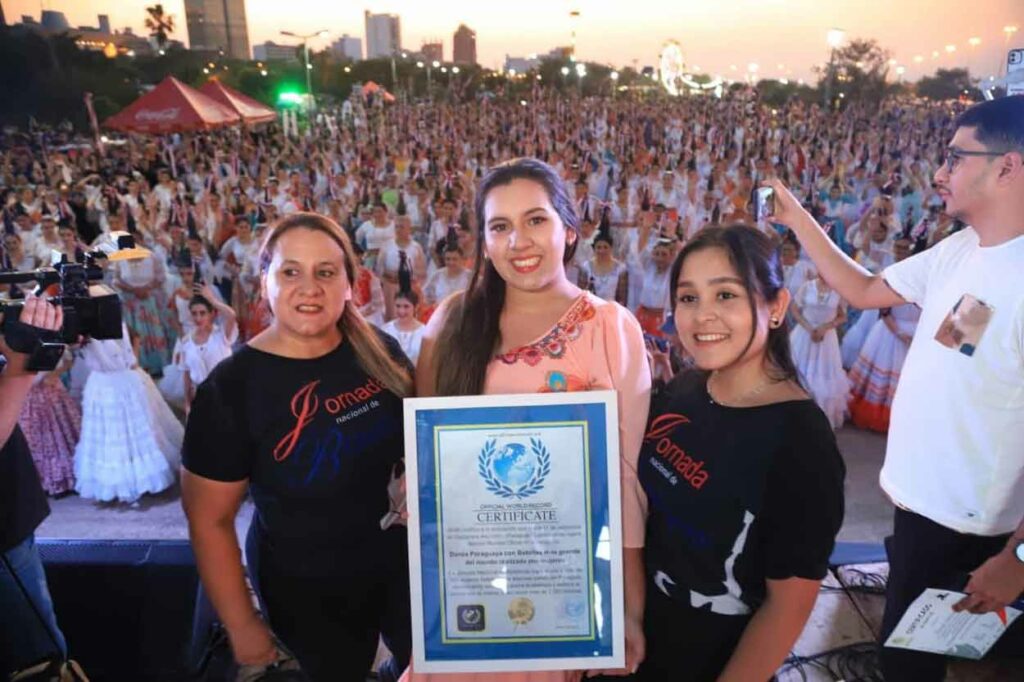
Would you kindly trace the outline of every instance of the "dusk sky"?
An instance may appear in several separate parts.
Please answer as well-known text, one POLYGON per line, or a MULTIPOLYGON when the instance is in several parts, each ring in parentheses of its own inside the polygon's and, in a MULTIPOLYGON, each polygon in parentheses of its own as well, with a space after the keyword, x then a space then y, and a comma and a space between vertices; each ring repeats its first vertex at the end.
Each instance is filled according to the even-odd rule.
MULTIPOLYGON (((729 0, 711 1, 660 0, 568 2, 564 0, 520 0, 508 3, 407 0, 386 0, 373 4, 307 0, 247 0, 250 43, 290 41, 278 35, 280 29, 302 34, 328 28, 331 36, 315 45, 321 47, 346 32, 364 39, 363 10, 401 15, 403 47, 416 50, 427 39, 441 38, 446 59, 451 59, 451 35, 461 21, 477 31, 478 59, 486 67, 497 68, 507 55, 524 56, 570 43, 570 9, 578 9, 577 40, 579 58, 617 66, 656 66, 658 53, 667 40, 680 42, 687 62, 707 73, 740 78, 752 63, 758 64, 759 77, 811 78, 811 66, 827 61, 826 31, 834 26, 845 30, 848 37, 875 37, 907 69, 906 78, 913 80, 940 67, 968 66, 974 75, 992 75, 1005 60, 1004 25, 1019 25, 1010 47, 1024 47, 1024 0, 729 0), (976 48, 967 43, 973 36, 982 40, 976 48), (956 51, 948 54, 945 45, 956 45, 956 51), (913 62, 919 54, 924 63, 913 62)), ((143 33, 144 7, 154 3, 135 0, 1 0, 8 22, 17 22, 24 13, 38 18, 41 8, 64 11, 72 25, 96 25, 96 14, 109 14, 114 27, 132 26, 136 32, 143 33)), ((163 1, 165 11, 173 15, 178 27, 172 37, 188 43, 183 0, 163 1)))

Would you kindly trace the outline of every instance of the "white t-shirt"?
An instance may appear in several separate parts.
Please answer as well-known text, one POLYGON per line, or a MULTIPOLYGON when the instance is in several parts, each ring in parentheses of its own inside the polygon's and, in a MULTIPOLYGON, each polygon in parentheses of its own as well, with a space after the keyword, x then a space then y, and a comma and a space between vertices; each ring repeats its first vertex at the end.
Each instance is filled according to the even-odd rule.
POLYGON ((230 336, 226 335, 223 327, 217 323, 205 342, 200 343, 195 340, 194 333, 190 334, 181 341, 175 361, 184 371, 188 373, 194 385, 198 386, 221 361, 231 356, 233 343, 238 339, 237 325, 233 328, 230 336))
POLYGON ((364 248, 368 251, 379 251, 386 242, 395 238, 395 232, 394 223, 390 222, 386 225, 382 227, 377 227, 372 220, 367 220, 358 227, 355 233, 356 240, 364 244, 364 248))
POLYGON ((405 331, 398 328, 396 320, 391 320, 384 325, 381 329, 398 341, 403 351, 410 361, 415 365, 418 359, 426 326, 421 324, 412 331, 405 331))
POLYGON ((1024 518, 1024 278, 1024 236, 994 247, 980 247, 977 232, 968 227, 920 254, 889 266, 882 274, 889 285, 905 299, 922 307, 919 325, 907 355, 893 403, 886 458, 880 476, 881 486, 895 503, 960 533, 995 535, 1014 531, 1024 518), (992 310, 990 314, 965 295, 982 302, 992 310), (947 318, 952 314, 957 329, 951 330, 947 318))

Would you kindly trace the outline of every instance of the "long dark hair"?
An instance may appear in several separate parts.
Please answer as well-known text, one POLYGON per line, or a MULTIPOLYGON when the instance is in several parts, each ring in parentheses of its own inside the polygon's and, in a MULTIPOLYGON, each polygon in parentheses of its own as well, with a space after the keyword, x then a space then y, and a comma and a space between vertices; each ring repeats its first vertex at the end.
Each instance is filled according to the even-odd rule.
MULTIPOLYGON (((495 187, 504 186, 520 179, 533 181, 543 187, 553 208, 567 230, 579 231, 579 221, 570 190, 554 168, 535 158, 518 158, 500 164, 490 170, 480 183, 475 201, 475 214, 477 225, 477 247, 472 277, 468 289, 450 302, 446 319, 437 340, 437 356, 436 394, 441 395, 476 395, 483 391, 487 367, 500 343, 499 323, 505 300, 506 284, 490 261, 483 257, 485 221, 484 208, 488 195, 495 187)), ((566 245, 563 263, 569 263, 575 252, 575 242, 566 245)))
MULTIPOLYGON (((784 287, 784 279, 779 250, 775 243, 759 230, 744 224, 733 224, 728 226, 710 226, 700 231, 683 248, 672 265, 670 276, 672 300, 676 300, 676 290, 679 277, 684 261, 693 254, 707 249, 718 248, 725 252, 749 296, 753 325, 751 335, 740 356, 745 355, 753 343, 759 322, 756 299, 760 298, 770 303, 774 302, 784 287)), ((788 326, 782 321, 776 328, 769 327, 766 348, 767 369, 772 377, 778 380, 792 380, 799 383, 799 373, 791 357, 788 326)))

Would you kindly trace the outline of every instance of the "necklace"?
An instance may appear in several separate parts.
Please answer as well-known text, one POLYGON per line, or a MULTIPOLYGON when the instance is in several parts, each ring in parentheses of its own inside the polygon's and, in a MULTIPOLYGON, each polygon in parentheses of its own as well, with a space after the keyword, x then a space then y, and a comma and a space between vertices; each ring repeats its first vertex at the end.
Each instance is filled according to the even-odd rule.
POLYGON ((715 398, 712 385, 713 381, 717 375, 717 371, 713 371, 709 376, 706 386, 710 403, 716 405, 727 407, 741 407, 751 399, 762 393, 771 385, 776 382, 770 378, 766 378, 753 388, 731 399, 729 404, 724 403, 715 398))

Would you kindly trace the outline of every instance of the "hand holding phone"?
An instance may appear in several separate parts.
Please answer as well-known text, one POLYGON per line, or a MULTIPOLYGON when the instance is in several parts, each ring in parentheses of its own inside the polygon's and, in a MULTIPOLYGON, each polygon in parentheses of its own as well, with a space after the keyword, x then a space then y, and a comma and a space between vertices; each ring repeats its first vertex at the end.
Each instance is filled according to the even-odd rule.
POLYGON ((775 190, 771 187, 760 187, 755 190, 754 204, 755 208, 754 214, 755 220, 760 221, 775 215, 775 190))

